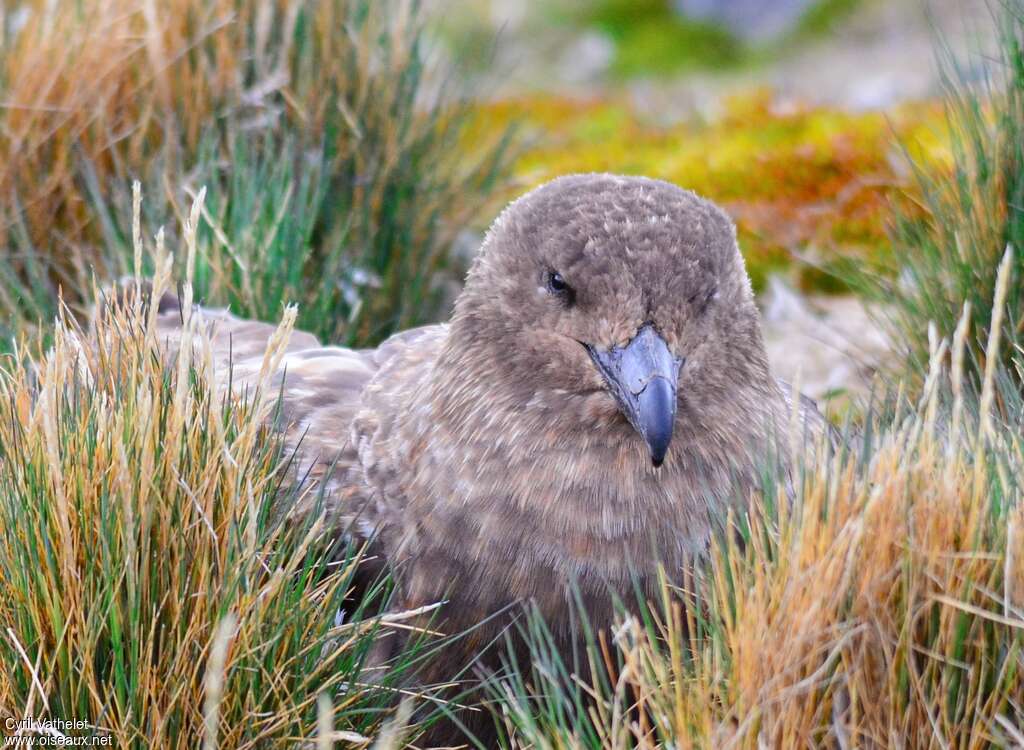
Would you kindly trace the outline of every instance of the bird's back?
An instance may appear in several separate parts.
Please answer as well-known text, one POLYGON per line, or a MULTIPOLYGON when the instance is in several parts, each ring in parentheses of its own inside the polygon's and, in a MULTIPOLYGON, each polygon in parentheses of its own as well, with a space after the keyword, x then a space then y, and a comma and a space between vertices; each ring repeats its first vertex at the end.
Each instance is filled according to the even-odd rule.
MULTIPOLYGON (((294 480, 304 482, 308 490, 301 494, 299 504, 287 510, 302 518, 322 496, 331 523, 359 531, 359 536, 368 537, 377 531, 382 507, 365 480, 364 458, 373 471, 375 446, 371 438, 381 430, 380 420, 394 418, 394 410, 379 406, 399 400, 394 388, 416 387, 415 373, 423 371, 423 360, 432 356, 445 334, 447 326, 427 326, 394 335, 377 348, 357 350, 339 346, 323 346, 314 335, 297 329, 291 332, 276 370, 269 376, 266 397, 278 400, 273 416, 274 424, 283 436, 294 480)), ((252 395, 277 326, 236 316, 225 309, 196 306, 192 314, 198 328, 209 341, 216 381, 243 398, 252 395)), ((156 321, 158 338, 166 357, 173 358, 181 346, 183 318, 178 297, 166 292, 158 302, 156 321)))

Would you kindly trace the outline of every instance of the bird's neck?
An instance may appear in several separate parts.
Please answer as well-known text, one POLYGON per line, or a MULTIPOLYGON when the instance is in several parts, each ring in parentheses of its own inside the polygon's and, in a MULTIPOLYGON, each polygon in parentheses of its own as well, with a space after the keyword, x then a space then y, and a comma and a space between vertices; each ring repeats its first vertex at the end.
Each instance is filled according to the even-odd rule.
MULTIPOLYGON (((604 392, 574 393, 526 388, 534 379, 511 377, 499 359, 436 360, 430 383, 413 394, 407 413, 424 417, 401 422, 407 438, 401 460, 411 462, 402 492, 409 501, 402 533, 421 558, 432 561, 434 578, 421 584, 423 603, 451 595, 448 582, 456 580, 465 611, 490 613, 498 606, 532 598, 551 622, 562 622, 570 608, 566 592, 578 585, 584 596, 607 605, 608 584, 622 596, 628 596, 638 571, 646 591, 660 565, 675 571, 704 551, 713 527, 725 518, 728 505, 753 486, 751 451, 757 424, 748 415, 742 424, 725 421, 680 428, 664 464, 655 470, 646 447, 604 392)), ((735 394, 746 407, 770 401, 761 393, 744 393, 735 394)))
POLYGON ((679 539, 702 543, 710 522, 709 513, 731 501, 738 488, 751 483, 752 452, 764 448, 765 425, 757 420, 774 418, 763 406, 775 400, 767 385, 738 390, 733 396, 735 405, 748 407, 709 417, 681 407, 675 438, 663 466, 653 467, 647 446, 618 410, 609 394, 598 391, 575 393, 528 385, 537 379, 511 377, 500 358, 453 359, 437 364, 433 386, 422 398, 433 407, 430 441, 460 459, 435 490, 455 497, 479 514, 531 517, 532 521, 518 524, 528 531, 534 522, 592 543, 645 536, 650 524, 661 524, 679 539))

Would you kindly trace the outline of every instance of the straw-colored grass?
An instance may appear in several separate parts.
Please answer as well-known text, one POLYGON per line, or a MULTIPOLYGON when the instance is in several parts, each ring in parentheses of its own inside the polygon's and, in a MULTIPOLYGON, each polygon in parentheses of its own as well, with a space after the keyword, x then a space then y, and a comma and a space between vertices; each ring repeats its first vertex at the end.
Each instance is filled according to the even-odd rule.
MULTIPOLYGON (((318 515, 286 525, 276 523, 278 504, 294 502, 305 489, 283 482, 288 459, 265 424, 277 400, 261 383, 237 397, 210 363, 209 344, 184 317, 185 342, 176 361, 166 362, 156 334, 155 305, 129 291, 121 301, 112 300, 91 331, 84 331, 66 314, 57 322, 50 350, 30 352, 0 368, 0 704, 0 720, 83 719, 89 728, 64 734, 112 736, 112 747, 260 747, 314 737, 317 726, 329 726, 335 739, 359 740, 375 732, 391 702, 387 676, 361 674, 379 619, 361 619, 361 605, 345 601, 359 555, 328 533, 318 515)), ((158 240, 153 301, 170 282, 172 261, 158 240)), ((266 371, 271 371, 296 317, 290 307, 267 354, 266 371)), ((185 258, 194 263, 201 202, 197 201, 185 226, 185 258)), ((39 735, 44 729, 21 727, 20 735, 39 735)), ((387 592, 378 587, 369 600, 378 600, 387 592)))
MULTIPOLYGON (((891 747, 980 748, 1024 743, 1024 547, 1021 491, 1024 486, 1024 446, 1018 429, 977 414, 963 397, 961 370, 945 367, 950 348, 960 369, 969 330, 962 324, 954 341, 933 339, 932 364, 920 402, 904 405, 894 419, 874 419, 848 453, 808 466, 792 506, 756 496, 750 519, 733 519, 739 532, 716 544, 685 592, 666 587, 664 601, 652 603, 644 618, 628 618, 610 642, 590 643, 590 656, 602 680, 582 685, 534 632, 537 660, 531 673, 493 684, 493 692, 518 747, 556 748, 783 747, 891 747)), ((1005 304, 1012 260, 1008 253, 1000 267, 997 304, 1005 304)), ((986 415, 998 386, 992 366, 980 397, 986 415)), ((989 339, 989 362, 997 361, 998 336, 989 339)))
POLYGON ((132 249, 125 209, 132 180, 144 182, 148 223, 176 227, 202 184, 211 188, 195 271, 196 295, 256 317, 277 319, 283 304, 301 302, 299 324, 333 340, 367 343, 433 314, 439 301, 437 272, 445 263, 452 240, 501 176, 502 136, 466 143, 461 137, 466 108, 446 69, 425 51, 423 19, 415 0, 240 0, 84 0, 72 3, 27 0, 0 6, 0 333, 53 317, 58 289, 76 314, 89 302, 92 270, 105 280, 129 272, 132 249))

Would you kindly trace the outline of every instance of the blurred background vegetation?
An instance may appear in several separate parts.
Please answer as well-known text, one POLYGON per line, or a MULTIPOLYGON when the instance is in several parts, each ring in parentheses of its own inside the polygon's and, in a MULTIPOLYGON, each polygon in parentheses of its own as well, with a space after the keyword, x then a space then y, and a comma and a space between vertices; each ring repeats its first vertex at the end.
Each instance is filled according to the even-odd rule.
POLYGON ((461 138, 466 106, 447 72, 425 66, 423 19, 412 4, 340 0, 312 3, 205 1, 158 3, 106 0, 72 3, 5 3, 0 78, 6 106, 0 112, 0 240, 7 253, 0 296, 3 318, 13 323, 53 319, 58 288, 73 309, 91 298, 91 278, 110 279, 127 272, 131 258, 129 188, 134 179, 144 183, 147 226, 174 228, 201 185, 209 194, 196 276, 198 298, 265 319, 277 319, 285 302, 302 302, 300 325, 338 342, 369 343, 439 312, 440 278, 455 231, 469 220, 501 174, 505 151, 501 134, 473 149, 461 138))
MULTIPOLYGON (((964 149, 974 152, 993 112, 978 109, 975 124, 957 124, 1012 67, 998 52, 997 30, 1006 26, 1005 9, 980 2, 879 2, 871 0, 780 0, 776 2, 669 0, 528 3, 463 0, 460 13, 446 13, 441 27, 442 45, 488 85, 472 132, 481 139, 514 120, 523 145, 512 165, 513 193, 569 171, 607 170, 661 177, 694 190, 725 206, 736 221, 747 268, 761 297, 769 354, 776 369, 832 408, 845 411, 854 396, 866 394, 876 371, 901 371, 892 349, 913 340, 917 367, 927 359, 927 320, 913 319, 916 334, 903 335, 891 316, 892 284, 909 282, 903 268, 919 266, 915 257, 897 254, 901 236, 930 227, 941 187, 955 171, 969 181, 964 149), (960 139, 962 127, 976 131, 973 137, 960 139), (968 101, 950 108, 957 95, 968 101), (865 307, 865 297, 882 306, 865 307)), ((982 256, 997 260, 1003 248, 994 240, 982 256)), ((973 286, 984 290, 991 307, 993 277, 973 286)), ((952 333, 957 318, 944 315, 942 332, 952 333)))
POLYGON ((299 325, 330 341, 372 345, 398 328, 443 318, 486 226, 507 199, 559 173, 598 170, 651 175, 676 182, 723 204, 736 220, 749 272, 763 297, 770 352, 786 377, 798 376, 816 398, 862 392, 890 349, 883 330, 851 295, 851 267, 892 270, 890 202, 902 195, 911 222, 928 211, 914 167, 948 169, 955 160, 939 98, 943 83, 931 47, 935 26, 962 55, 969 80, 985 76, 993 24, 969 23, 984 5, 935 0, 928 13, 913 0, 885 3, 875 0, 656 0, 571 3, 565 0, 333 1, 314 3, 177 0, 165 4, 112 0, 57 3, 5 2, 0 19, 0 88, 0 244, 8 260, 0 269, 0 332, 6 342, 54 317, 58 294, 81 314, 91 298, 92 278, 110 279, 130 271, 129 184, 141 180, 148 237, 161 225, 172 233, 200 185, 208 188, 196 281, 198 299, 271 321, 288 301, 301 302, 299 325), (802 341, 799 357, 790 356, 794 340, 802 341))

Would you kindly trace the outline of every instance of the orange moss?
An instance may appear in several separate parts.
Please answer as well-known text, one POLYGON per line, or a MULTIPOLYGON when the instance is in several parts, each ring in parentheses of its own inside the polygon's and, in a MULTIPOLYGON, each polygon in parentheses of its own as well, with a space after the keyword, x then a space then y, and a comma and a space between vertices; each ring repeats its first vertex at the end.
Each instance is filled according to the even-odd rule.
MULTIPOLYGON (((900 142, 925 161, 946 161, 948 151, 941 136, 943 121, 938 103, 908 104, 889 112, 853 113, 799 105, 778 106, 770 92, 757 91, 727 102, 723 114, 711 124, 687 123, 665 126, 650 123, 622 102, 611 100, 574 100, 550 97, 509 100, 482 105, 477 126, 480 135, 516 119, 522 121, 527 146, 515 166, 520 188, 536 185, 559 174, 581 171, 610 171, 659 177, 687 187, 725 206, 737 221, 741 245, 756 285, 762 284, 767 273, 790 266, 794 255, 811 256, 826 270, 839 258, 884 259, 887 246, 886 219, 891 196, 910 187, 900 142)), ((794 272, 802 286, 828 290, 836 287, 827 274, 802 263, 794 272)))

